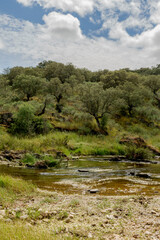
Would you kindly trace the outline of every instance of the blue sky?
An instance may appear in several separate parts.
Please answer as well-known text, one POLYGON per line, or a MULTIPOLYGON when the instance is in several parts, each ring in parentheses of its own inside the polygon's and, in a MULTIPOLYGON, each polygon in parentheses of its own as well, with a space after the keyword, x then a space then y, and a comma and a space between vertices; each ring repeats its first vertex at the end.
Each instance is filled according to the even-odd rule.
POLYGON ((0 51, 1 55, 0 64, 0 72, 5 68, 19 65, 24 66, 34 66, 44 60, 51 60, 66 63, 72 62, 76 67, 85 67, 92 70, 107 69, 134 68, 154 66, 160 62, 160 0, 64 0, 6 0, 0 2, 0 51))

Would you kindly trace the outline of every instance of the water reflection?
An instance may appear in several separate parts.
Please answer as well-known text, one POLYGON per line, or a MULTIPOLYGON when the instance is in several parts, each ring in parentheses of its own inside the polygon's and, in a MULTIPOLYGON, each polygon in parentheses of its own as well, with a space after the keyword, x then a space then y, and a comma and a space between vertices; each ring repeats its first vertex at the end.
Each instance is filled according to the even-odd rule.
POLYGON ((30 180, 39 187, 44 189, 48 189, 52 191, 59 191, 67 193, 89 194, 87 190, 95 188, 100 189, 98 194, 105 195, 117 195, 140 194, 144 194, 151 195, 160 194, 160 164, 138 164, 130 162, 110 162, 105 159, 101 158, 86 157, 78 160, 69 161, 69 165, 68 168, 58 169, 43 170, 23 168, 14 167, 10 167, 2 165, 0 167, 0 173, 8 174, 16 177, 20 177, 26 180, 30 180), (132 176, 129 174, 133 172, 138 173, 149 173, 151 177, 149 178, 140 178, 136 176, 132 176))

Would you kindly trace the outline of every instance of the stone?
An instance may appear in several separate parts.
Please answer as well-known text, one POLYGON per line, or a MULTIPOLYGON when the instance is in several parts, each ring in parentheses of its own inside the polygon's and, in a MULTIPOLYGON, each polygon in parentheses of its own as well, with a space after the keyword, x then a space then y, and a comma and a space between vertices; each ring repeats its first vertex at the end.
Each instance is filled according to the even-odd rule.
POLYGON ((71 221, 70 217, 69 219, 68 217, 65 221, 66 223, 70 223, 71 221))
POLYGON ((78 169, 78 172, 89 172, 89 170, 82 169, 78 169))
POLYGON ((21 216, 20 217, 21 220, 26 220, 28 217, 28 215, 23 215, 21 216))
POLYGON ((90 232, 88 235, 88 238, 93 238, 92 234, 90 232))
POLYGON ((0 210, 0 215, 5 216, 6 215, 6 211, 4 210, 0 210))
POLYGON ((151 178, 151 174, 145 173, 137 173, 136 176, 138 177, 147 178, 151 178))
POLYGON ((92 193, 96 193, 100 191, 97 189, 90 189, 89 192, 92 193))
POLYGON ((44 221, 42 222, 49 223, 50 221, 50 220, 46 218, 42 220, 44 221))
POLYGON ((153 210, 152 209, 151 214, 157 214, 157 212, 153 210))

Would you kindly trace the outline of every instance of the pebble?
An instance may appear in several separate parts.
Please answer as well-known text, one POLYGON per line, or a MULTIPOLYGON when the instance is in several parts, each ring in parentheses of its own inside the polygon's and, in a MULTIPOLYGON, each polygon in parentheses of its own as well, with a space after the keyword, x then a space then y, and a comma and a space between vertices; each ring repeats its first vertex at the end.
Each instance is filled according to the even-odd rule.
POLYGON ((49 223, 50 221, 50 220, 46 218, 42 220, 44 221, 42 222, 49 223))
POLYGON ((88 236, 88 238, 92 238, 93 237, 91 233, 89 233, 88 236))
POLYGON ((151 214, 157 214, 157 212, 153 210, 152 209, 151 214))
POLYGON ((23 215, 21 216, 20 217, 21 220, 26 220, 28 217, 28 215, 23 215))
POLYGON ((65 222, 68 223, 72 222, 71 221, 70 218, 67 218, 65 222))
POLYGON ((6 211, 4 210, 0 210, 0 215, 5 216, 6 215, 6 211))

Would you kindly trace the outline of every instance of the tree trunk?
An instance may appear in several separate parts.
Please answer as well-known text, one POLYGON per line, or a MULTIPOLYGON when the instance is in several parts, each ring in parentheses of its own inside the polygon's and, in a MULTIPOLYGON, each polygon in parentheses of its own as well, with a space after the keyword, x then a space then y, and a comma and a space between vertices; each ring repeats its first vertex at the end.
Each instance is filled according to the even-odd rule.
POLYGON ((101 126, 100 122, 98 117, 95 117, 95 119, 96 121, 101 134, 108 135, 108 131, 103 129, 101 126))
POLYGON ((39 116, 40 116, 44 114, 45 112, 46 107, 47 103, 47 100, 45 100, 44 105, 41 112, 36 115, 39 116))

